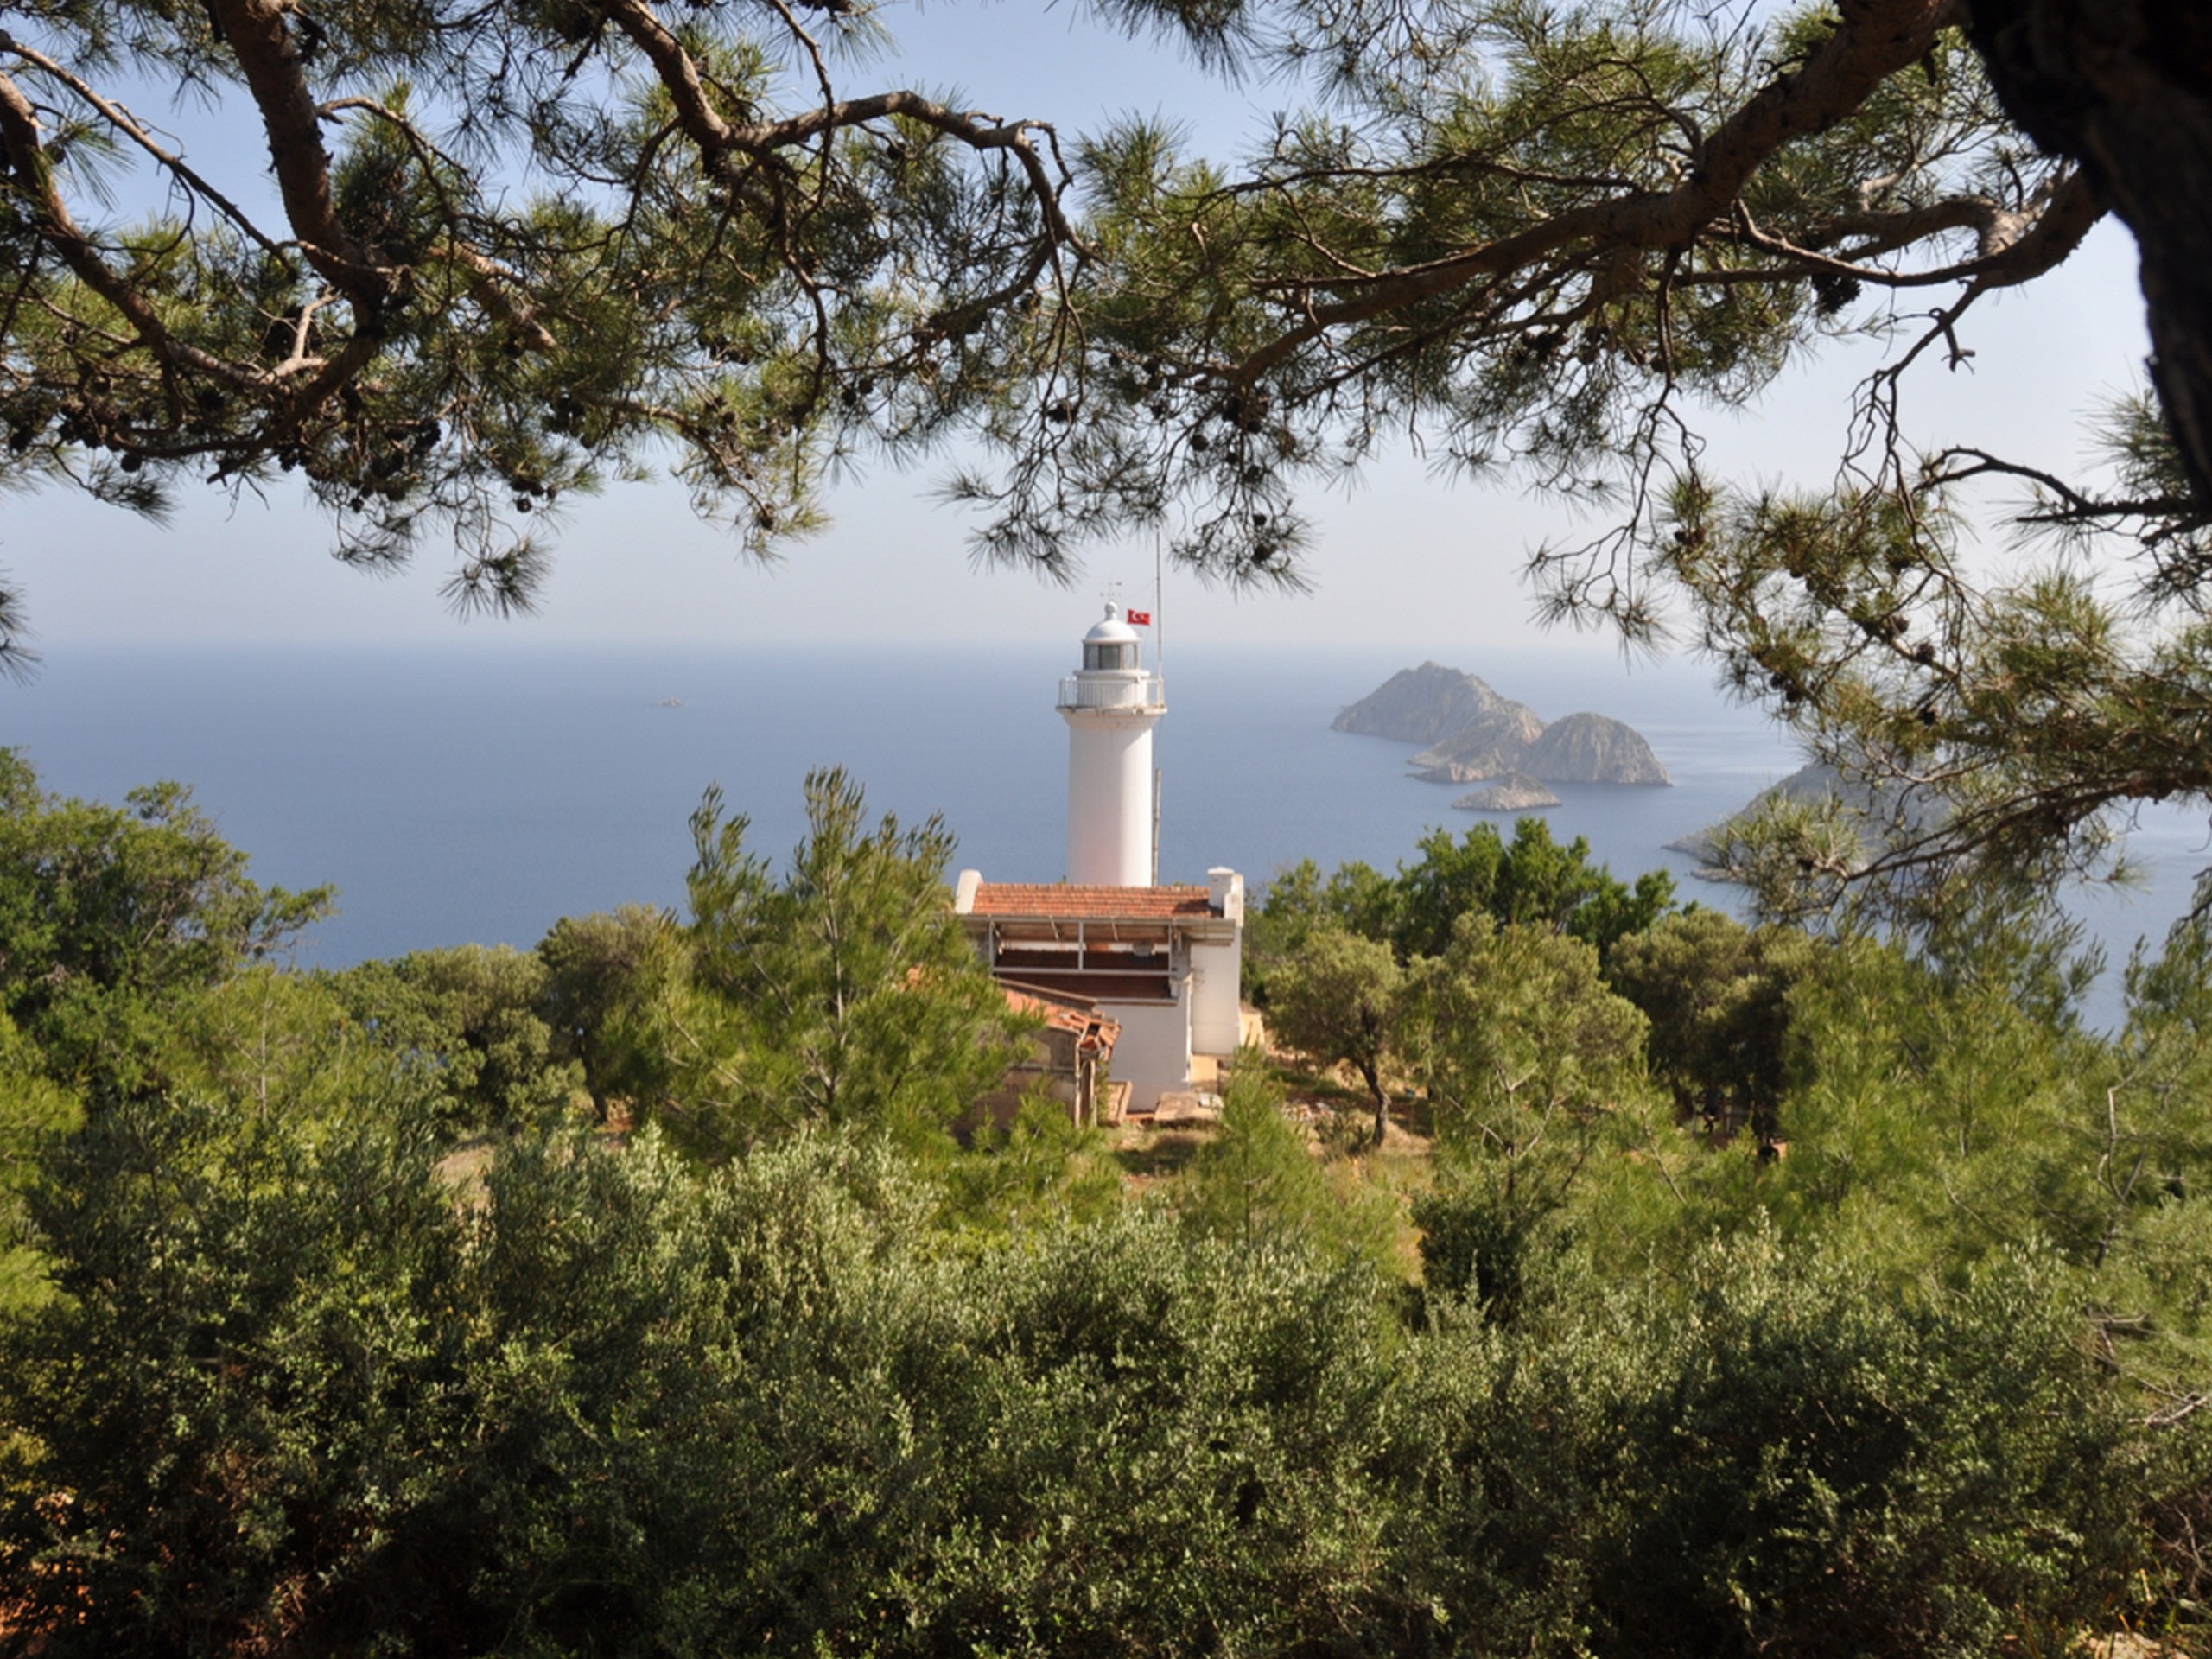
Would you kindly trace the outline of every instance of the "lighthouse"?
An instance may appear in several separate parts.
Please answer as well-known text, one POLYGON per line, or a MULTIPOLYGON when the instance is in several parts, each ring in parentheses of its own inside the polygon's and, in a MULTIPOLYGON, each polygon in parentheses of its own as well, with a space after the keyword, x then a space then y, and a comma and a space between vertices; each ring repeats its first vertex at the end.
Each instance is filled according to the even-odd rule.
POLYGON ((1070 1103, 1077 1117, 1157 1115, 1179 1102, 1192 1105, 1219 1085, 1221 1063, 1235 1054, 1249 1033, 1241 1000, 1241 955, 1245 893, 1243 875, 1227 867, 1209 869, 1205 884, 1158 885, 1154 866, 1156 788, 1151 733, 1166 709, 1160 676, 1142 667, 1138 631, 1116 604, 1083 639, 1081 668, 1061 681, 1057 707, 1070 728, 1066 878, 1059 883, 991 883, 972 868, 958 875, 952 909, 979 954, 1014 1004, 1110 1043, 1111 1100, 1102 1102, 1070 1060, 1070 1103))
POLYGON ((1141 666, 1138 632, 1109 601, 1103 619, 1083 638, 1081 670, 1061 681, 1058 708, 1070 728, 1066 879, 1071 884, 1105 887, 1150 887, 1154 880, 1153 849, 1155 794, 1152 733, 1166 708, 1161 678, 1141 666))

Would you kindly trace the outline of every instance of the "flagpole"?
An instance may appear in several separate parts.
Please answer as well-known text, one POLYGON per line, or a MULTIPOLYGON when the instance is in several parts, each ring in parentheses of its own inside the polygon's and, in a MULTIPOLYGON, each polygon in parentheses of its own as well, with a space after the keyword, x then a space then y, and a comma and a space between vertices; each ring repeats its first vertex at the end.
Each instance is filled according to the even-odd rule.
MULTIPOLYGON (((1154 640, 1155 671, 1164 699, 1164 649, 1162 564, 1161 543, 1159 531, 1155 526, 1154 539, 1155 565, 1155 597, 1152 617, 1154 640)), ((1159 885, 1162 775, 1156 769, 1154 782, 1154 815, 1151 867, 1152 883, 1155 887, 1159 885)))
POLYGON ((1153 613, 1155 652, 1155 674, 1160 677, 1164 684, 1164 630, 1160 620, 1164 613, 1163 600, 1161 543, 1157 527, 1154 533, 1155 553, 1155 601, 1153 613))

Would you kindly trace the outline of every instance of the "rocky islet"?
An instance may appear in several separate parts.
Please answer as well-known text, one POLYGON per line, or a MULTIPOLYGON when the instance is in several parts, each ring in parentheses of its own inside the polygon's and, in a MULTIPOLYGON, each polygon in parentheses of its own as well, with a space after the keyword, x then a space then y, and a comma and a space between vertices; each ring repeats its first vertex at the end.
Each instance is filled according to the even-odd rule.
MULTIPOLYGON (((1474 675, 1429 662, 1400 671, 1368 696, 1344 709, 1332 724, 1334 730, 1427 745, 1410 760, 1418 778, 1445 784, 1492 783, 1495 789, 1477 793, 1503 798, 1540 785, 1589 784, 1665 786, 1672 781, 1643 736, 1620 721, 1586 710, 1548 723, 1527 705, 1503 696, 1474 675)), ((1544 798, 1473 810, 1508 810, 1558 804, 1547 791, 1544 798)))

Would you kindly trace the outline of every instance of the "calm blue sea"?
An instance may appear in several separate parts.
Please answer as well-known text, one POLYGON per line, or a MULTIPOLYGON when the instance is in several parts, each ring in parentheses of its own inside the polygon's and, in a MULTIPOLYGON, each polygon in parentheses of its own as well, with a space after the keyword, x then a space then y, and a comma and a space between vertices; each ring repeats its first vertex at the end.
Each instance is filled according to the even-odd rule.
MULTIPOLYGON (((310 938, 302 959, 324 966, 468 941, 531 945, 557 918, 632 901, 679 906, 690 850, 685 819, 712 782, 753 822, 754 845, 780 859, 802 834, 801 782, 810 766, 842 764, 866 785, 871 806, 908 821, 941 813, 960 842, 956 861, 998 880, 1051 880, 1063 873, 1066 736, 1052 700, 1075 652, 1071 639, 1014 648, 577 648, 472 638, 430 648, 77 649, 54 653, 30 687, 0 687, 0 742, 25 750, 50 789, 106 800, 156 778, 186 781, 265 883, 337 885, 342 909, 310 938)), ((1395 866, 1428 828, 1478 821, 1449 807, 1459 791, 1411 779, 1403 764, 1412 747, 1329 731, 1334 715, 1408 663, 1405 653, 1353 647, 1301 650, 1184 649, 1166 663, 1171 709, 1155 740, 1163 785, 1162 879, 1194 880, 1224 863, 1258 882, 1299 857, 1395 866)), ((1550 719, 1586 708, 1626 720, 1645 734, 1676 781, 1673 789, 1560 787, 1564 804, 1545 814, 1561 839, 1583 835, 1618 875, 1673 868, 1687 896, 1728 906, 1733 891, 1697 881, 1664 842, 1724 817, 1797 762, 1756 713, 1729 705, 1695 663, 1625 665, 1607 656, 1533 652, 1465 653, 1454 663, 1550 719)), ((2145 891, 2086 899, 2083 911, 2117 960, 2139 934, 2158 935, 2186 905, 2194 869, 2212 858, 2202 820, 2171 812, 2145 822, 2136 840, 2152 875, 2145 891)))

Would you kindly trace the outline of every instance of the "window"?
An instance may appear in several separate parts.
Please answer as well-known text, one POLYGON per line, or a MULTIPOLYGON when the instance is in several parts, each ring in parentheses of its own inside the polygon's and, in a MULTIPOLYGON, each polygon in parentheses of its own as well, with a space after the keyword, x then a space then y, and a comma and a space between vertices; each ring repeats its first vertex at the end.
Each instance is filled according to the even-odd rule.
POLYGON ((1137 645, 1133 642, 1115 642, 1097 643, 1085 642, 1084 648, 1084 667, 1085 671, 1130 669, 1137 666, 1137 645))

